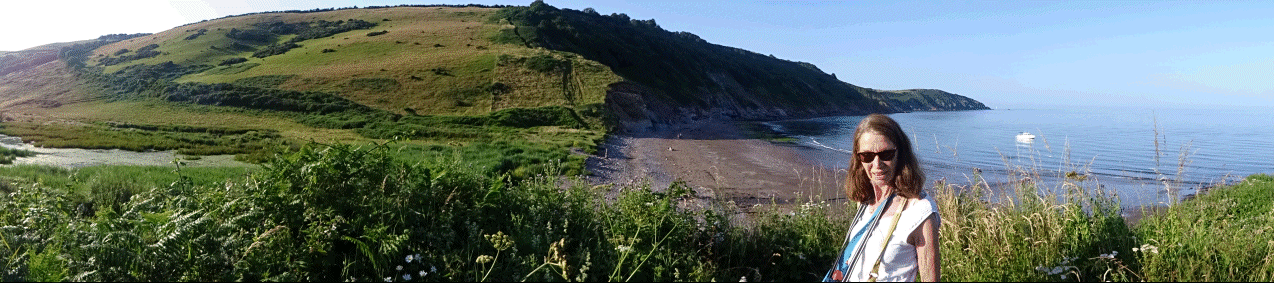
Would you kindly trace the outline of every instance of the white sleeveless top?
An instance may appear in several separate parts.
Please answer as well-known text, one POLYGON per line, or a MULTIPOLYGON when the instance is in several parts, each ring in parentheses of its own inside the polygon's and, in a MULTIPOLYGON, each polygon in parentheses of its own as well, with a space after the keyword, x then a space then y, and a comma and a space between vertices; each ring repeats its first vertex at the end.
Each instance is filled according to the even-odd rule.
MULTIPOLYGON (((923 199, 911 200, 907 207, 903 212, 884 252, 884 257, 880 257, 882 251, 881 242, 885 240, 888 231, 892 223, 893 216, 881 219, 875 230, 865 239, 866 243, 863 248, 862 257, 858 259, 856 266, 852 267, 847 281, 863 282, 867 280, 878 257, 881 261, 877 281, 882 282, 913 282, 918 271, 916 247, 907 243, 907 239, 920 225, 926 219, 932 214, 935 218, 935 223, 939 228, 941 221, 936 204, 931 197, 926 195, 923 199)), ((866 221, 859 221, 854 230, 861 229, 866 221)), ((894 200, 901 201, 901 197, 894 200)))

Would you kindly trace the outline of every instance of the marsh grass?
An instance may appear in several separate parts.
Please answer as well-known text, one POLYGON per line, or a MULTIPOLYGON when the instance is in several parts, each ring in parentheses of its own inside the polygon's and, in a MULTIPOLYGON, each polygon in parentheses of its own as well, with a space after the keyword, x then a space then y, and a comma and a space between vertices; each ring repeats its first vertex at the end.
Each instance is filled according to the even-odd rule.
POLYGON ((12 164, 15 158, 22 157, 30 157, 35 155, 35 153, 27 150, 15 149, 4 147, 0 147, 0 164, 12 164))
POLYGON ((161 126, 128 124, 84 125, 60 124, 6 123, 0 132, 12 136, 19 136, 37 146, 58 148, 121 149, 136 151, 159 150, 177 150, 180 154, 195 155, 209 155, 250 153, 267 149, 277 145, 282 141, 278 132, 267 130, 236 130, 217 127, 161 126))

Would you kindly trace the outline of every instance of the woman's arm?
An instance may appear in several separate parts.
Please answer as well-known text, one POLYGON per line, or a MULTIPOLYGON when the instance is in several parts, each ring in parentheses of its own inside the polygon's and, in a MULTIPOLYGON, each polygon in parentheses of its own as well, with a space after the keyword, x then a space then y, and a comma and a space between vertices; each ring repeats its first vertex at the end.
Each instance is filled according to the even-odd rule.
POLYGON ((909 237, 915 247, 916 247, 918 274, 920 281, 925 281, 936 282, 940 281, 940 267, 939 236, 938 232, 940 224, 936 217, 936 213, 929 216, 909 237))

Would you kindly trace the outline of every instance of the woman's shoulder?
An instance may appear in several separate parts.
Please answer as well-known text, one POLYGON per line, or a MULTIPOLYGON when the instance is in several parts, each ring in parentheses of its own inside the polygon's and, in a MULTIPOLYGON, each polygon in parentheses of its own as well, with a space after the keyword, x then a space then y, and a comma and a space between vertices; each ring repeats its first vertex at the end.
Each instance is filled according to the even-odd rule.
POLYGON ((936 201, 933 199, 931 194, 926 194, 917 199, 910 199, 911 204, 904 210, 904 217, 909 218, 915 222, 920 222, 932 215, 940 217, 936 201))

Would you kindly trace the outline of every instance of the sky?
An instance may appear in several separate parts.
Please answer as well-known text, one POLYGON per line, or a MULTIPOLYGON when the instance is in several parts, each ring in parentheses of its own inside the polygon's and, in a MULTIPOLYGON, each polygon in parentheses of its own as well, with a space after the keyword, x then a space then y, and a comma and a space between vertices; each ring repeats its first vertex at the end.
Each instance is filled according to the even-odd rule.
MULTIPOLYGON (((714 44, 736 47, 788 60, 808 62, 850 84, 884 90, 923 88, 939 89, 976 99, 995 109, 1075 107, 1225 108, 1274 108, 1274 31, 1274 1, 922 1, 661 1, 545 0, 551 6, 580 10, 590 7, 603 14, 623 13, 634 19, 653 19, 665 30, 690 32, 714 44)), ((0 15, 0 51, 14 51, 49 43, 91 39, 104 34, 160 32, 186 23, 251 12, 358 6, 410 4, 444 4, 529 5, 531 0, 413 1, 198 0, 48 1, 6 1, 0 15)))

